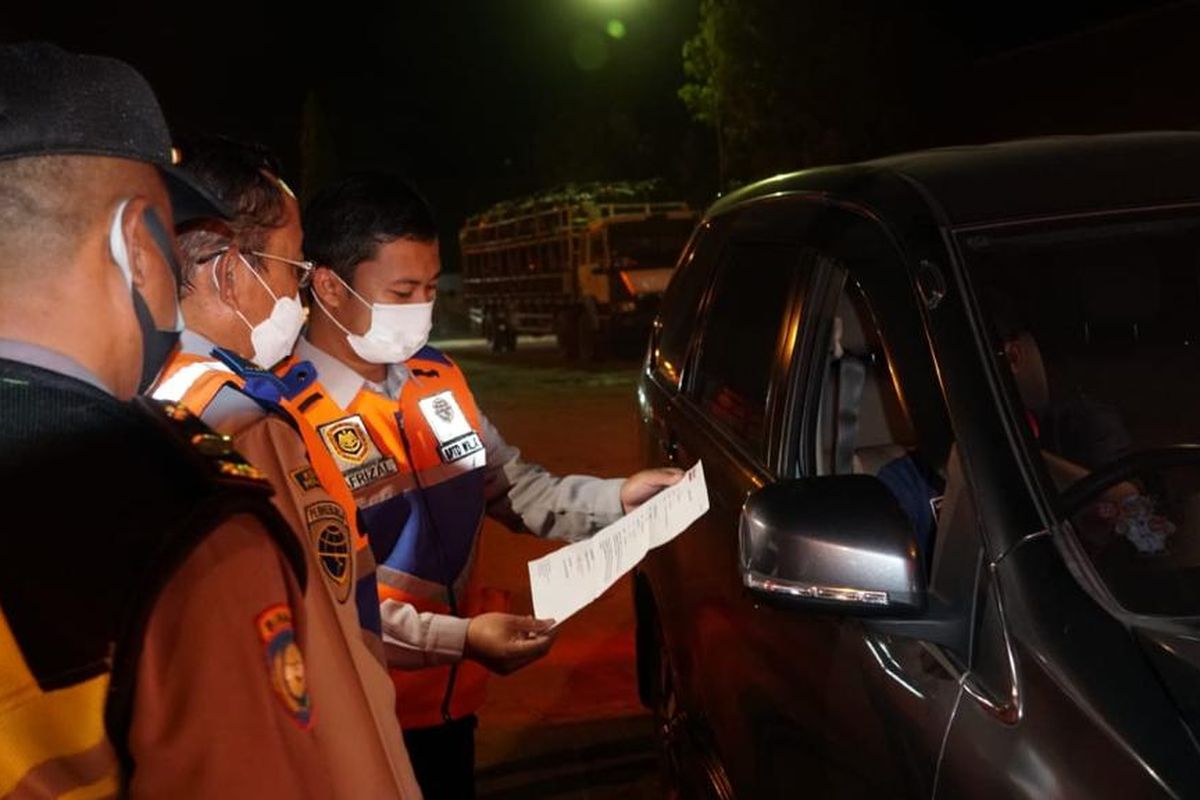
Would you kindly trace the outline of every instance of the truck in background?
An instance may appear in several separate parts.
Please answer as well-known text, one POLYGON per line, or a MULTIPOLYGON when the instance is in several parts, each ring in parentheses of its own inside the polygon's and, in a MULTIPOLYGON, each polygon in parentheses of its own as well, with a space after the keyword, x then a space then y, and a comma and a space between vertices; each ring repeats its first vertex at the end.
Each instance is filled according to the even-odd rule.
POLYGON ((612 350, 637 352, 644 344, 661 295, 697 220, 697 213, 684 202, 644 199, 655 193, 652 183, 573 187, 501 203, 468 219, 460 231, 464 299, 473 322, 496 351, 515 350, 518 336, 555 334, 561 352, 568 358, 590 360, 612 350))

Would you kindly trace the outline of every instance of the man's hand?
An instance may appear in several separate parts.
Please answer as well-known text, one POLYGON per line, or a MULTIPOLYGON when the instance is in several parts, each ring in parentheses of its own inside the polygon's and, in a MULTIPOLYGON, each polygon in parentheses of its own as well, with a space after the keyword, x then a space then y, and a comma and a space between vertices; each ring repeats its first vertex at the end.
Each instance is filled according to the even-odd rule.
POLYGON ((665 488, 673 485, 681 480, 684 474, 682 470, 674 468, 659 468, 640 471, 626 479, 620 490, 620 497, 624 513, 628 513, 633 510, 665 488))
POLYGON ((473 617, 468 625, 464 657, 474 660, 496 673, 503 675, 509 674, 540 658, 547 653, 554 639, 549 630, 554 623, 549 620, 538 620, 531 617, 492 612, 473 617))

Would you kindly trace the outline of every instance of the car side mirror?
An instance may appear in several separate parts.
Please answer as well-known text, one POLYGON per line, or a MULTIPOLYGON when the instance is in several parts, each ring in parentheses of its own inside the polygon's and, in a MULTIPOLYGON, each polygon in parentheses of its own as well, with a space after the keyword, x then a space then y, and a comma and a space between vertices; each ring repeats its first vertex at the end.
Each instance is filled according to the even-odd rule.
POLYGON ((757 597, 770 602, 859 615, 906 616, 920 613, 925 607, 926 589, 920 557, 909 519, 887 487, 871 475, 840 475, 785 481, 763 487, 749 496, 742 510, 740 525, 740 549, 743 584, 757 597))

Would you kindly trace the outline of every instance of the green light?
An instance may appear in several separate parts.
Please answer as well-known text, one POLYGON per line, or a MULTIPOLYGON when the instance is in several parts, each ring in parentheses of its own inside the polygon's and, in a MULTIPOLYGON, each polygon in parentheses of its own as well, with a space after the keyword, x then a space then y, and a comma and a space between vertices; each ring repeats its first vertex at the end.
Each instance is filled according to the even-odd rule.
POLYGON ((626 33, 626 25, 619 19, 610 19, 606 25, 606 30, 609 36, 615 39, 621 39, 625 37, 626 33))

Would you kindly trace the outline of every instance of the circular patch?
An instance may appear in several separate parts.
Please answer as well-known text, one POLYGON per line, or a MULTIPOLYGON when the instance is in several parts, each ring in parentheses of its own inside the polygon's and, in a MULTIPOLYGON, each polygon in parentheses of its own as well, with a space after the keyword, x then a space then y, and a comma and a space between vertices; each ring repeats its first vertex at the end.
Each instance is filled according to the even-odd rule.
POLYGON ((272 654, 272 664, 273 680, 278 693, 291 713, 303 724, 309 723, 310 708, 304 660, 300 649, 289 632, 286 638, 272 654))
POLYGON ((291 718, 302 728, 307 728, 311 720, 311 701, 308 693, 306 671, 302 653, 295 639, 290 608, 285 604, 277 604, 266 609, 256 617, 255 624, 264 645, 267 664, 273 689, 291 718))

